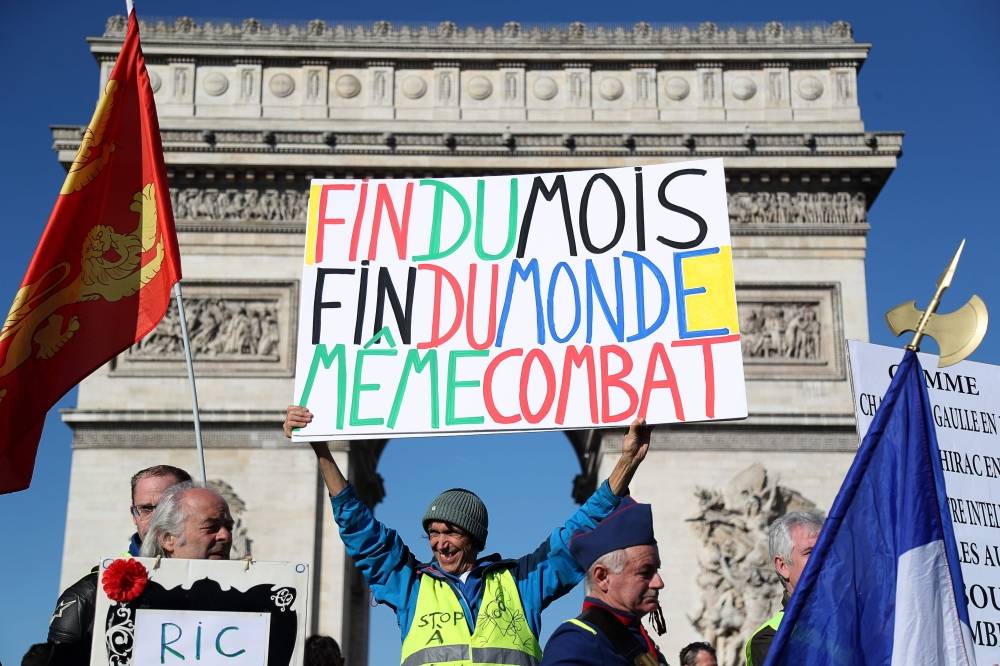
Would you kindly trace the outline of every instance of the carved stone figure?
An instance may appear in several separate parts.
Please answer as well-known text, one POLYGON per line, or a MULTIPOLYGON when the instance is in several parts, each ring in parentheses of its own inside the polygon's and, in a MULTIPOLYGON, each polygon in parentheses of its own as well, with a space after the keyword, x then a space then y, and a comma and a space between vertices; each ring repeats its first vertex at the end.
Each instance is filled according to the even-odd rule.
POLYGON ((848 225, 867 223, 865 193, 835 192, 776 192, 759 191, 755 192, 729 192, 728 197, 731 224, 754 224, 763 225, 774 224, 825 225, 829 224, 848 225))
POLYGON ((175 219, 181 221, 221 221, 244 222, 264 221, 273 222, 304 222, 308 204, 308 192, 293 190, 280 191, 275 189, 264 190, 231 188, 222 190, 194 188, 171 189, 171 198, 175 219))
POLYGON ((808 361, 821 360, 821 326, 818 313, 819 303, 756 303, 744 301, 738 304, 743 355, 746 359, 771 359, 787 361, 803 360, 808 361))
MULTIPOLYGON (((278 353, 281 335, 278 323, 277 301, 273 299, 251 298, 202 298, 187 296, 185 300, 185 313, 188 325, 192 353, 194 357, 269 359, 278 353)), ((183 342, 175 302, 171 301, 165 317, 151 333, 130 348, 129 355, 133 359, 178 357, 183 353, 183 342)))
POLYGON ((696 580, 703 593, 693 614, 687 616, 705 640, 716 647, 719 665, 734 666, 742 663, 742 648, 745 638, 780 605, 782 591, 769 560, 766 531, 769 524, 784 513, 815 508, 815 504, 793 489, 779 485, 760 463, 754 463, 732 478, 725 487, 712 489, 699 488, 696 493, 699 506, 697 513, 688 520, 703 543, 696 580))

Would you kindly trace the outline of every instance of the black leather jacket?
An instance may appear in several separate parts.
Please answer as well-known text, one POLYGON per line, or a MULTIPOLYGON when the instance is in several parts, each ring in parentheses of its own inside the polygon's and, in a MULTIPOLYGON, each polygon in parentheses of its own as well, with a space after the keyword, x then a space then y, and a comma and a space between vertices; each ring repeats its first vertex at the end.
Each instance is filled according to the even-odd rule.
POLYGON ((69 587, 60 595, 50 621, 48 636, 48 643, 53 646, 52 656, 49 663, 70 666, 89 664, 95 613, 98 571, 96 566, 92 571, 69 587))

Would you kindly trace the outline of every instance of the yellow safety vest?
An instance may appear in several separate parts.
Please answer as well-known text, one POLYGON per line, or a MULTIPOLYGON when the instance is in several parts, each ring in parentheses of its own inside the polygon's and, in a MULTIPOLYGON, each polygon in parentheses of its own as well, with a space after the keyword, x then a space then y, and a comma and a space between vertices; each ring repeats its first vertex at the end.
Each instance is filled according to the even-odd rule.
POLYGON ((754 666, 751 656, 751 644, 754 637, 765 628, 770 628, 777 632, 783 617, 784 610, 779 611, 753 632, 745 644, 745 656, 746 666, 754 666))
POLYGON ((508 569, 494 569, 486 573, 484 580, 484 591, 474 631, 471 635, 462 607, 450 583, 430 575, 422 575, 414 617, 402 645, 401 666, 536 666, 541 662, 542 652, 537 639, 529 627, 514 578, 508 569))

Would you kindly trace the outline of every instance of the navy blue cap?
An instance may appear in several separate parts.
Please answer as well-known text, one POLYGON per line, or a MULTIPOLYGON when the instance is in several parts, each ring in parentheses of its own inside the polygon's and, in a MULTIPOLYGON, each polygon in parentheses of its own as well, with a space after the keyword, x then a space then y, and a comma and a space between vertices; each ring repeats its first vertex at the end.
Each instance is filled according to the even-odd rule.
POLYGON ((630 497, 626 497, 621 500, 619 507, 602 521, 592 530, 577 530, 572 536, 569 543, 570 552, 583 569, 588 570, 595 561, 607 553, 637 545, 656 545, 653 530, 651 505, 638 503, 630 497))

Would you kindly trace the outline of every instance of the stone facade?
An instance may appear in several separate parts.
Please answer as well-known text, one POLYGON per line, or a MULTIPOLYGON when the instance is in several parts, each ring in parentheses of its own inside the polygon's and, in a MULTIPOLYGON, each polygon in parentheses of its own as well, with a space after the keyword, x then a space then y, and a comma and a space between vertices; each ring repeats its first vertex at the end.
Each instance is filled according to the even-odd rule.
MULTIPOLYGON (((343 24, 265 25, 253 19, 215 24, 182 19, 142 25, 143 45, 157 106, 184 263, 188 314, 196 357, 209 470, 241 504, 245 546, 258 558, 312 562, 311 627, 341 639, 352 665, 367 661, 367 591, 345 559, 309 452, 281 447, 279 406, 292 391, 292 361, 307 189, 312 177, 394 177, 476 175, 622 166, 707 157, 725 158, 739 308, 751 416, 747 421, 666 427, 657 431, 650 455, 631 490, 653 505, 669 591, 667 617, 666 655, 700 636, 717 641, 727 664, 735 664, 740 636, 770 613, 776 597, 760 541, 766 521, 789 505, 829 506, 856 446, 843 339, 867 337, 864 261, 869 209, 901 154, 901 134, 865 131, 857 99, 857 75, 870 46, 854 41, 850 25, 662 25, 537 27, 515 23, 471 29, 446 21, 435 25, 343 24)), ((77 407, 63 416, 75 433, 63 576, 64 585, 102 553, 116 552, 130 530, 126 511, 109 517, 106 506, 124 501, 129 473, 159 461, 197 468, 190 446, 189 400, 174 313, 169 313, 159 329, 82 383, 77 407)), ((618 436, 595 432, 570 434, 582 472, 566 489, 582 500, 614 463, 618 436)), ((370 504, 383 497, 376 466, 382 445, 340 442, 335 454, 370 504)), ((104 35, 89 40, 105 82, 125 29, 123 17, 112 17, 104 35)), ((52 131, 60 161, 72 162, 82 128, 59 126, 52 131)))

